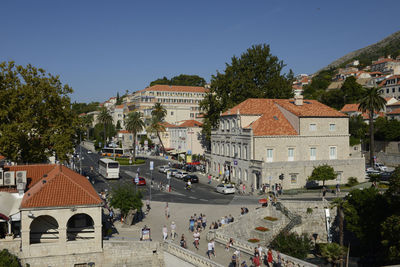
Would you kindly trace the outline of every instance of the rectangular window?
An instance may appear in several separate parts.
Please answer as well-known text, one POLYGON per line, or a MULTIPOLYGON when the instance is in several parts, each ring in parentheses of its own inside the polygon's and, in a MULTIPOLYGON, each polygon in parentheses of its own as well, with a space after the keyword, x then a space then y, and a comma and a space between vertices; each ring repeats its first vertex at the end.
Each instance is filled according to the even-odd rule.
POLYGON ((294 148, 288 148, 288 161, 294 161, 294 148))
POLYGON ((273 149, 267 149, 267 162, 272 162, 273 160, 273 149))
POLYGON ((337 176, 336 180, 338 184, 340 184, 342 179, 342 172, 337 172, 337 174, 336 172, 337 176))
POLYGON ((337 125, 333 124, 330 124, 329 127, 330 132, 331 131, 335 131, 335 126, 337 125))
POLYGON ((224 125, 225 127, 224 121, 221 121, 221 129, 224 130, 225 129, 224 125))
POLYGON ((291 183, 292 184, 297 184, 297 175, 299 174, 293 173, 291 175, 290 173, 291 183))
POLYGON ((245 159, 247 160, 248 159, 248 155, 247 146, 244 146, 244 156, 243 154, 244 158, 245 159))
POLYGON ((386 93, 388 94, 389 93, 389 89, 390 88, 386 89, 386 93))
POLYGON ((239 153, 238 158, 242 158, 242 153, 241 149, 242 149, 240 145, 239 144, 238 151, 239 152, 238 155, 239 153))
POLYGON ((193 118, 194 118, 194 113, 190 113, 190 117, 193 118))
POLYGON ((309 127, 310 131, 316 131, 316 124, 310 124, 309 127))
POLYGON ((329 148, 329 158, 332 159, 336 159, 337 157, 336 151, 336 147, 332 147, 334 146, 330 147, 329 148))
POLYGON ((395 92, 395 88, 392 88, 392 92, 394 93, 395 92))
POLYGON ((310 160, 316 160, 316 148, 312 147, 314 148, 310 148, 310 160))
POLYGON ((236 146, 234 145, 232 145, 232 157, 236 157, 236 146))
POLYGON ((171 111, 171 116, 175 115, 173 114, 175 113, 171 111))

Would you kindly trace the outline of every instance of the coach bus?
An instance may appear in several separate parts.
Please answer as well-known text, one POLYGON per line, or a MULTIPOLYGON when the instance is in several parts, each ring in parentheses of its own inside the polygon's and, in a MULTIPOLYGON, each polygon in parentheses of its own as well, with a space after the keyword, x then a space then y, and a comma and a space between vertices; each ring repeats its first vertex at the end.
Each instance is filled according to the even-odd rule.
POLYGON ((99 163, 99 174, 103 176, 104 178, 109 179, 119 179, 119 175, 120 167, 118 162, 111 159, 105 158, 101 158, 98 163, 99 163))
POLYGON ((115 157, 122 157, 124 154, 124 152, 122 148, 102 148, 101 151, 101 155, 105 157, 113 157, 115 152, 115 157))

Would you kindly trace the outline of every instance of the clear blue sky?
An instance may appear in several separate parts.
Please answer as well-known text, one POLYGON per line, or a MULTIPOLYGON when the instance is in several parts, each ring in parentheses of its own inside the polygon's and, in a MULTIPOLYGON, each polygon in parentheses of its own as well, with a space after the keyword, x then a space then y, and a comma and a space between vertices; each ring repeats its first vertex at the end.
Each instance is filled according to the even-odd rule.
POLYGON ((88 0, 50 1, 22 1, 6 0, 1 3, 1 20, 0 61, 12 60, 21 65, 31 64, 43 68, 51 73, 60 75, 62 82, 70 85, 74 90, 71 99, 79 102, 104 101, 119 91, 121 95, 127 90, 131 92, 145 88, 151 81, 164 76, 170 77, 181 74, 196 74, 203 77, 208 81, 217 70, 222 71, 233 55, 238 56, 253 44, 270 43, 272 52, 285 62, 295 73, 312 73, 347 53, 376 42, 400 29, 399 17, 400 1, 396 0, 373 1, 369 0, 325 1, 276 0, 226 1, 222 0, 178 1, 92 1, 88 0))

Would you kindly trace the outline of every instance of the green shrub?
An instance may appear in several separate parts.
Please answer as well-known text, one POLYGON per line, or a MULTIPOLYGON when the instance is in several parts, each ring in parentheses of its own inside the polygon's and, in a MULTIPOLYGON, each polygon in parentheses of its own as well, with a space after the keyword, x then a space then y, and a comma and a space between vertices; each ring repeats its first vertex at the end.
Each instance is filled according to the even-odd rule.
POLYGON ((312 214, 313 213, 313 209, 309 207, 309 209, 308 207, 306 213, 308 214, 312 214))
POLYGON ((359 183, 356 177, 349 177, 348 182, 346 185, 350 187, 352 187, 358 184, 359 184, 359 183))
POLYGON ((2 249, 4 250, 0 251, 0 266, 9 267, 20 267, 21 265, 19 259, 14 255, 10 253, 9 252, 7 249, 2 249))
POLYGON ((280 232, 271 243, 270 245, 274 250, 278 250, 285 254, 301 259, 306 258, 312 247, 311 240, 309 237, 304 234, 299 236, 297 233, 280 232))
POLYGON ((345 255, 346 251, 345 247, 341 247, 339 244, 335 243, 322 243, 317 245, 317 253, 318 253, 328 262, 332 264, 336 264, 341 262, 340 261, 344 255, 345 255))

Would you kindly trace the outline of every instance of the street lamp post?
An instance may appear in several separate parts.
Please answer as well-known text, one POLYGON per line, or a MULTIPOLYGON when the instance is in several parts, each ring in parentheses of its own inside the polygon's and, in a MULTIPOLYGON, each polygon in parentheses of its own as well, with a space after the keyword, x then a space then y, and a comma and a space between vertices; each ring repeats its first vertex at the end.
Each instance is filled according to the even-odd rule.
POLYGON ((80 135, 80 142, 79 144, 80 150, 79 154, 80 153, 79 157, 80 163, 80 174, 82 174, 82 151, 81 147, 82 149, 81 142, 82 144, 81 137, 81 132, 80 135))

